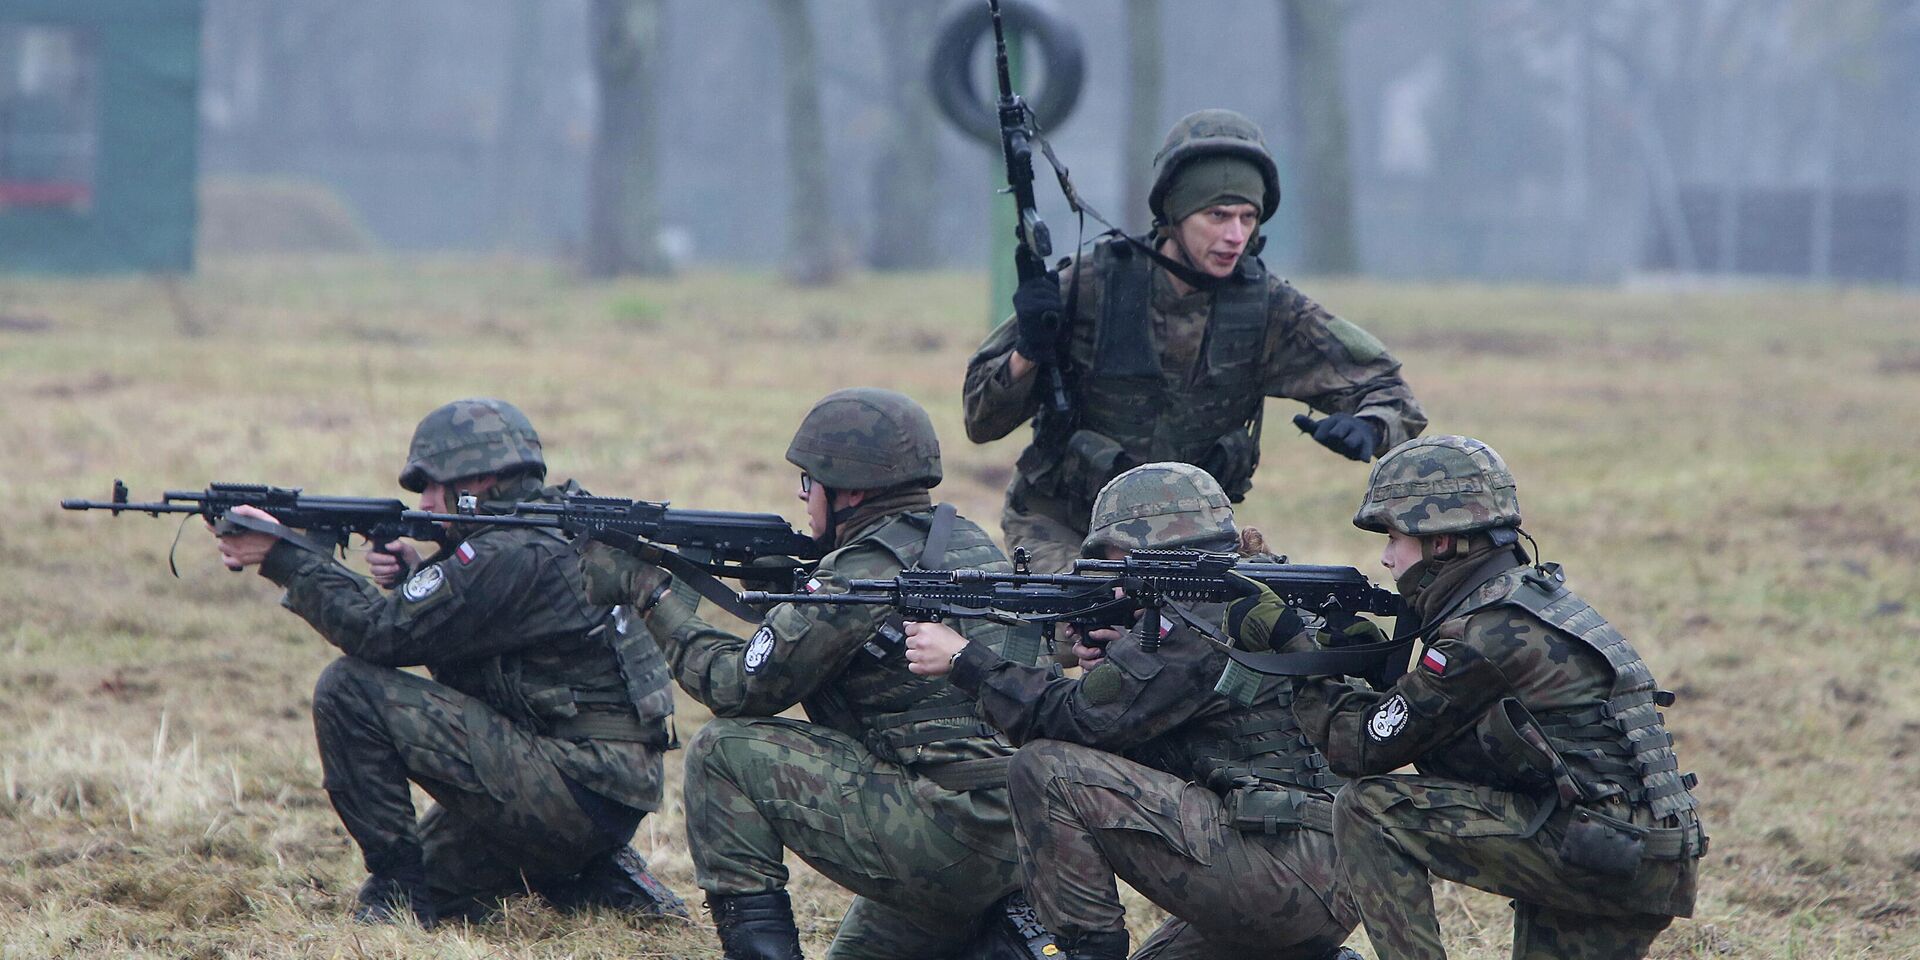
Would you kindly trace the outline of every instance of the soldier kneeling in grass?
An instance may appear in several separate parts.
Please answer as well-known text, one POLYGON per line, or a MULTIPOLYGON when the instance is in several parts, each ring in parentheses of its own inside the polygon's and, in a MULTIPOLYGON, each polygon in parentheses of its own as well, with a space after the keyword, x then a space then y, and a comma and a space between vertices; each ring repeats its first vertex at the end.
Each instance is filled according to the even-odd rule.
POLYGON ((1698 860, 1707 845, 1692 793, 1693 775, 1681 773, 1659 707, 1672 702, 1627 640, 1566 586, 1558 564, 1540 563, 1518 547, 1521 518, 1513 476, 1495 451, 1473 438, 1442 436, 1403 442, 1377 463, 1354 524, 1388 538, 1381 558, 1421 624, 1426 646, 1417 662, 1389 688, 1375 690, 1328 678, 1300 682, 1293 705, 1303 727, 1347 782, 1336 803, 1335 832, 1342 864, 1374 948, 1381 960, 1445 957, 1429 884, 1432 874, 1514 899, 1514 958, 1643 958, 1661 930, 1693 910, 1698 860), (1411 762, 1419 774, 1389 773, 1411 762))
MULTIPOLYGON (((229 569, 252 567, 286 590, 283 602, 344 653, 321 673, 312 705, 326 790, 371 875, 358 892, 357 919, 376 923, 410 915, 426 926, 445 918, 481 916, 499 897, 532 889, 563 909, 595 904, 685 918, 685 907, 627 845, 644 815, 658 809, 673 701, 662 656, 648 633, 589 600, 570 545, 556 531, 507 527, 464 529, 455 524, 438 552, 423 559, 404 541, 376 545, 367 554, 372 580, 294 541, 251 530, 223 530, 217 546, 229 569), (416 822, 408 782, 420 785, 437 802, 416 822), (424 664, 432 680, 399 669, 424 664)), ((578 486, 548 487, 540 439, 521 410, 498 400, 469 398, 438 407, 418 425, 399 481, 428 511, 446 513, 462 491, 479 497, 481 512, 511 512, 518 501, 554 499, 578 486)), ((271 521, 270 515, 245 505, 233 512, 271 521)))

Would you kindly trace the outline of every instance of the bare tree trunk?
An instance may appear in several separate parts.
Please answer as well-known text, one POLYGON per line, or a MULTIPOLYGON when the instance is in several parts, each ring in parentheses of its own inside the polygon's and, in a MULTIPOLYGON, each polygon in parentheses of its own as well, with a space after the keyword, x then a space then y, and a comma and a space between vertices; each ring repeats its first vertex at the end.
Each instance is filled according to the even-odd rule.
POLYGON ((878 270, 925 269, 938 263, 931 216, 927 215, 937 197, 938 161, 933 103, 925 82, 926 59, 937 10, 932 3, 872 0, 882 48, 887 91, 888 125, 875 168, 874 231, 867 262, 878 270))
POLYGON ((1152 216, 1147 206, 1153 173, 1153 159, 1163 135, 1160 114, 1164 68, 1164 55, 1160 40, 1161 0, 1127 0, 1127 19, 1129 66, 1126 139, 1123 148, 1125 203, 1120 215, 1120 223, 1143 224, 1152 216))
POLYGON ((591 156, 586 267, 590 276, 603 277, 624 274, 661 275, 669 268, 658 247, 659 210, 656 189, 659 168, 657 156, 658 92, 662 0, 592 0, 590 25, 598 98, 598 129, 591 156))
POLYGON ((509 57, 502 123, 498 125, 495 149, 494 243, 503 250, 529 251, 537 247, 532 235, 540 215, 532 191, 539 175, 537 158, 541 129, 541 99, 538 79, 542 0, 515 0, 513 11, 513 33, 509 40, 509 57))
POLYGON ((1352 178, 1349 153, 1349 125, 1344 91, 1342 46, 1347 4, 1323 0, 1282 0, 1293 140, 1297 145, 1299 190, 1295 192, 1303 207, 1303 267, 1310 273, 1349 274, 1358 270, 1352 178))
POLYGON ((787 276, 797 285, 824 285, 836 280, 837 268, 830 222, 830 180, 819 86, 819 71, 807 0, 769 0, 774 12, 781 48, 786 104, 789 198, 787 276))

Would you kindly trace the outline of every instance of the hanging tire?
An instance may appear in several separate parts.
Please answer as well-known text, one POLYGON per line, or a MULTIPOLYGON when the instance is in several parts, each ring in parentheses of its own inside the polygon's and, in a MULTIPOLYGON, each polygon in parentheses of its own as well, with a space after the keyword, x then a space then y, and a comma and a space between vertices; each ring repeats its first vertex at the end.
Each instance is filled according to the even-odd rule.
MULTIPOLYGON (((992 22, 985 5, 971 0, 950 13, 937 33, 929 60, 928 83, 941 112, 961 131, 985 143, 997 146, 1000 136, 997 109, 997 81, 990 69, 983 83, 973 75, 974 54, 982 43, 992 44, 992 22)), ((1021 91, 1043 130, 1058 127, 1077 105, 1085 79, 1085 58, 1079 36, 1071 26, 1030 0, 1002 0, 1001 11, 1007 33, 1022 39, 1025 63, 1041 62, 1046 84, 1034 92, 1021 91)))

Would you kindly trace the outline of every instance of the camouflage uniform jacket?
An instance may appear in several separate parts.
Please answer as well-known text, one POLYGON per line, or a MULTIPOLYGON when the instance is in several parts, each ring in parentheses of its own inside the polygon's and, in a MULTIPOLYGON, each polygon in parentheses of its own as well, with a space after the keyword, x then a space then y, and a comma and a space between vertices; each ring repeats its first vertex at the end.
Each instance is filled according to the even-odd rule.
MULTIPOLYGON (((388 667, 426 666, 435 681, 478 699, 534 733, 561 771, 588 789, 639 811, 656 810, 660 802, 658 778, 646 775, 669 740, 666 722, 673 709, 664 664, 646 631, 636 629, 614 641, 617 626, 609 608, 589 605, 571 546, 553 532, 523 528, 483 528, 431 556, 392 594, 331 559, 282 541, 269 554, 260 573, 286 589, 282 602, 350 657, 388 667), (654 690, 637 698, 629 679, 654 690), (628 650, 633 662, 623 663, 621 650, 628 650)), ((555 492, 527 490, 528 497, 555 492)))
MULTIPOLYGON (((698 595, 691 589, 675 588, 648 614, 648 625, 664 647, 675 677, 684 689, 720 717, 772 716, 801 703, 810 719, 860 740, 879 760, 900 765, 919 775, 953 836, 974 849, 1011 856, 1011 823, 1005 805, 1005 764, 1013 748, 980 719, 973 704, 943 679, 918 677, 906 669, 898 615, 884 606, 779 604, 773 607, 750 638, 740 637, 707 623, 697 615, 698 595), (984 769, 991 784, 981 790, 977 774, 984 769)), ((844 592, 848 579, 890 578, 909 565, 919 564, 933 511, 921 503, 851 525, 839 547, 823 558, 808 588, 816 592, 844 592)), ((975 523, 956 517, 942 567, 1011 570, 1002 553, 975 523)), ((971 638, 992 649, 1005 649, 1016 634, 1010 627, 973 620, 960 628, 971 638)))
MULTIPOLYGON (((1679 871, 1689 875, 1635 910, 1690 916, 1693 896, 1692 863, 1705 849, 1689 788, 1693 777, 1679 775, 1648 674, 1636 653, 1582 603, 1592 622, 1616 640, 1607 654, 1513 600, 1535 568, 1517 563, 1511 549, 1497 548, 1461 562, 1416 598, 1414 608, 1423 617, 1448 616, 1428 639, 1416 665, 1390 688, 1380 692, 1329 679, 1304 680, 1295 694, 1294 707, 1306 735, 1323 749, 1335 772, 1347 778, 1383 774, 1411 763, 1423 774, 1541 798, 1543 816, 1554 804, 1591 803, 1641 827, 1679 828, 1688 846, 1683 855, 1639 876, 1679 871), (1567 769, 1549 774, 1534 764, 1523 736, 1513 732, 1515 714, 1537 724, 1567 769), (1620 697, 1622 677, 1643 679, 1644 695, 1620 697), (1623 726, 1604 715, 1641 718, 1623 726)), ((1622 883, 1613 894, 1625 903, 1634 901, 1637 893, 1622 883)), ((1559 595, 1580 602, 1562 588, 1559 595)))
MULTIPOLYGON (((1240 788, 1292 788, 1326 800, 1338 781, 1328 772, 1326 760, 1304 739, 1291 709, 1291 684, 1282 678, 1245 676, 1254 686, 1243 703, 1214 691, 1230 661, 1220 646, 1188 624, 1170 619, 1157 649, 1145 649, 1134 629, 1108 644, 1106 661, 1074 680, 1049 669, 1015 663, 976 643, 964 647, 950 676, 955 684, 978 699, 986 715, 1018 744, 1044 737, 1094 747, 1206 786, 1224 796, 1240 788)), ((1227 624, 1237 643, 1247 641, 1249 625, 1262 623, 1256 649, 1314 649, 1311 635, 1271 592, 1264 592, 1257 611, 1244 617, 1225 617, 1225 605, 1202 605, 1192 611, 1202 622, 1227 624)))
POLYGON ((1073 408, 1068 426, 1043 429, 1041 376, 1012 380, 1009 365, 1018 322, 1009 318, 990 335, 969 362, 963 395, 967 436, 978 444, 1001 438, 1037 414, 1034 440, 1021 458, 1015 493, 1026 489, 1067 503, 1063 521, 1081 530, 1094 494, 1113 473, 1112 456, 1122 449, 1135 462, 1181 461, 1209 467, 1224 488, 1237 501, 1257 464, 1258 421, 1264 396, 1299 399, 1324 412, 1358 414, 1381 427, 1380 452, 1422 432, 1427 418, 1400 374, 1400 363, 1369 333, 1330 312, 1251 260, 1242 263, 1247 283, 1264 285, 1265 327, 1225 333, 1215 315, 1219 292, 1195 291, 1181 295, 1164 269, 1151 267, 1146 332, 1152 355, 1140 376, 1096 375, 1107 289, 1114 258, 1099 252, 1062 270, 1063 297, 1078 278, 1077 302, 1067 335, 1065 372, 1073 408), (1090 464, 1060 464, 1070 446, 1090 464), (1096 432, 1091 444, 1071 435, 1076 429, 1096 432), (1239 448, 1230 455, 1214 449, 1223 443, 1239 448))

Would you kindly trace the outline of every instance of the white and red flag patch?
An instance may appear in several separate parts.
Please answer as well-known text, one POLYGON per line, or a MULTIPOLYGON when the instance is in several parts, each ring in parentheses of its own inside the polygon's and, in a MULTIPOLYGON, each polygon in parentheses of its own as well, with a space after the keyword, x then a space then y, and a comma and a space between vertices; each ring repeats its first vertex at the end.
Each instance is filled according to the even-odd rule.
POLYGON ((475 559, 476 552, 469 542, 463 542, 455 549, 454 553, 461 565, 468 565, 475 559))
POLYGON ((1437 675, 1444 675, 1448 664, 1448 658, 1444 653, 1433 649, 1426 649, 1420 659, 1420 666, 1437 675))
POLYGON ((805 585, 805 591, 810 594, 815 593, 819 590, 822 584, 818 578, 810 578, 805 585))

